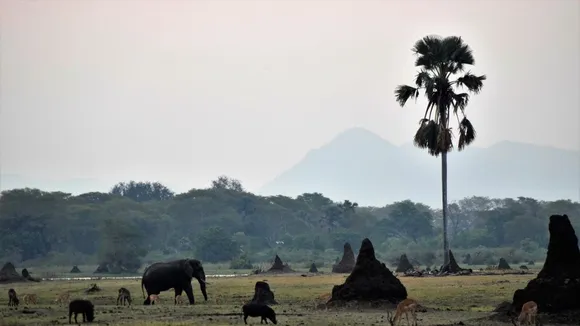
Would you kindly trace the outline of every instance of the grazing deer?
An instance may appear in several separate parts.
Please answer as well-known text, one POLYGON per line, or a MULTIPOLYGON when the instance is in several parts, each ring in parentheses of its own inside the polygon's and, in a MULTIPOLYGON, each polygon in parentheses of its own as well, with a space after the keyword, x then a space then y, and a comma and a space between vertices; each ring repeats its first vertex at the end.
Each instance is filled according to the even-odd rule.
POLYGON ((149 297, 149 299, 152 305, 153 304, 154 304, 161 301, 158 295, 156 294, 151 294, 149 297))
POLYGON ((512 319, 512 323, 516 326, 521 326, 523 321, 525 320, 525 324, 528 325, 536 324, 537 322, 536 317, 538 309, 538 308, 537 304, 533 301, 529 301, 525 303, 524 303, 522 307, 521 311, 517 319, 518 322, 517 325, 514 319, 512 319), (533 324, 532 322, 533 319, 533 324))
POLYGON ((19 299, 18 299, 16 291, 14 289, 10 288, 8 291, 9 300, 8 305, 9 306, 18 306, 19 304, 19 299))
POLYGON ((175 305, 182 305, 184 303, 184 299, 183 299, 182 295, 179 295, 175 296, 175 305))
POLYGON ((58 295, 54 302, 60 305, 66 303, 68 304, 70 301, 70 294, 67 292, 66 292, 59 295, 58 295))
POLYGON ((402 314, 404 313, 407 319, 407 324, 410 324, 408 313, 410 312, 414 319, 414 325, 417 325, 416 310, 418 303, 417 301, 413 299, 407 298, 399 303, 397 306, 395 315, 393 316, 391 312, 387 311, 387 317, 389 322, 391 326, 396 326, 398 321, 399 323, 402 318, 402 314))
POLYGON ((23 295, 23 300, 24 304, 37 304, 37 301, 38 299, 36 294, 27 294, 23 295))

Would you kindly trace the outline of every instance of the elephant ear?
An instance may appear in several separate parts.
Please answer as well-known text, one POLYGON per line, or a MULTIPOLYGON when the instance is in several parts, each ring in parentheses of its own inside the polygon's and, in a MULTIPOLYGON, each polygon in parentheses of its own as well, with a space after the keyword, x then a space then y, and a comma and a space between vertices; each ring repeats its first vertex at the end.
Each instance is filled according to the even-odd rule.
POLYGON ((192 266, 191 265, 189 260, 184 260, 183 265, 184 270, 188 277, 191 278, 193 277, 193 273, 194 271, 192 266))

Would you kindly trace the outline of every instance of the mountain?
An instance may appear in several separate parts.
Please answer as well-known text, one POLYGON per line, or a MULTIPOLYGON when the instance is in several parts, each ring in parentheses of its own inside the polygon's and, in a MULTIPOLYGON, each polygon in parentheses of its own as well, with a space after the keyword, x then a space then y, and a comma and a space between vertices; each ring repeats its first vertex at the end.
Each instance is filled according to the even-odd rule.
MULTIPOLYGON (((300 162, 259 189, 259 194, 270 195, 280 194, 294 196, 307 192, 319 192, 335 200, 352 199, 362 205, 382 206, 395 201, 409 199, 437 207, 441 207, 441 160, 428 155, 426 151, 410 145, 395 146, 373 133, 361 128, 354 128, 341 133, 326 145, 310 151, 300 162)), ((535 145, 505 141, 486 148, 469 147, 461 152, 454 151, 448 155, 448 199, 453 200, 475 195, 499 198, 523 196, 546 200, 565 199, 579 200, 580 162, 580 152, 535 145)))

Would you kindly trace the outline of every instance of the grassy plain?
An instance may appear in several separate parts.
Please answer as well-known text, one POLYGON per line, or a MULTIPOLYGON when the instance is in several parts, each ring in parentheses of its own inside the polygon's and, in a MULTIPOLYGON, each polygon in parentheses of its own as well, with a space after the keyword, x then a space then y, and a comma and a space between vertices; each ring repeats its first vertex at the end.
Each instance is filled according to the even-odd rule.
MULTIPOLYGON (((194 282, 195 306, 173 306, 173 291, 161 292, 161 304, 153 306, 144 306, 139 280, 57 281, 46 281, 39 283, 19 283, 0 286, 0 325, 51 325, 68 323, 68 308, 52 303, 57 294, 70 291, 72 298, 89 298, 96 306, 96 323, 111 325, 222 325, 243 324, 241 309, 242 303, 252 298, 255 281, 267 280, 281 305, 273 306, 278 315, 278 324, 285 325, 387 325, 385 309, 362 309, 358 308, 326 309, 315 308, 323 301, 316 298, 331 291, 333 285, 344 283, 345 275, 333 274, 307 277, 296 275, 263 275, 229 278, 209 278, 208 301, 204 302, 198 284, 194 282), (39 297, 39 304, 26 307, 22 304, 16 309, 7 307, 7 290, 14 287, 20 297, 27 293, 36 293, 39 297), (134 301, 131 307, 117 307, 115 303, 117 291, 122 285, 131 291, 134 301), (88 295, 83 292, 92 283, 96 283, 103 291, 88 295)), ((428 311, 418 313, 419 325, 451 325, 461 321, 466 325, 512 325, 483 319, 491 314, 492 309, 503 301, 510 301, 515 290, 523 287, 535 275, 494 275, 490 276, 461 276, 416 278, 410 277, 400 277, 410 296, 417 299, 428 311)), ((259 324, 259 318, 248 318, 249 324, 259 324)), ((407 325, 405 320, 401 325, 407 325)))

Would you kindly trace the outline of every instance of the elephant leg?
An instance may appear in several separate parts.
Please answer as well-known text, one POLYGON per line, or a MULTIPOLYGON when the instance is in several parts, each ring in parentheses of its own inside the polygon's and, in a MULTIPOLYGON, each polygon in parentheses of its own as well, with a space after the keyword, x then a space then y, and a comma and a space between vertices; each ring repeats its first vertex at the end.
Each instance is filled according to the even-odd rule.
POLYGON ((177 305, 177 296, 178 296, 182 295, 183 291, 181 288, 177 287, 174 288, 175 293, 174 300, 174 304, 177 305))
POLYGON ((192 286, 191 283, 188 282, 183 289, 187 295, 188 299, 190 304, 193 305, 195 301, 194 299, 192 286))

